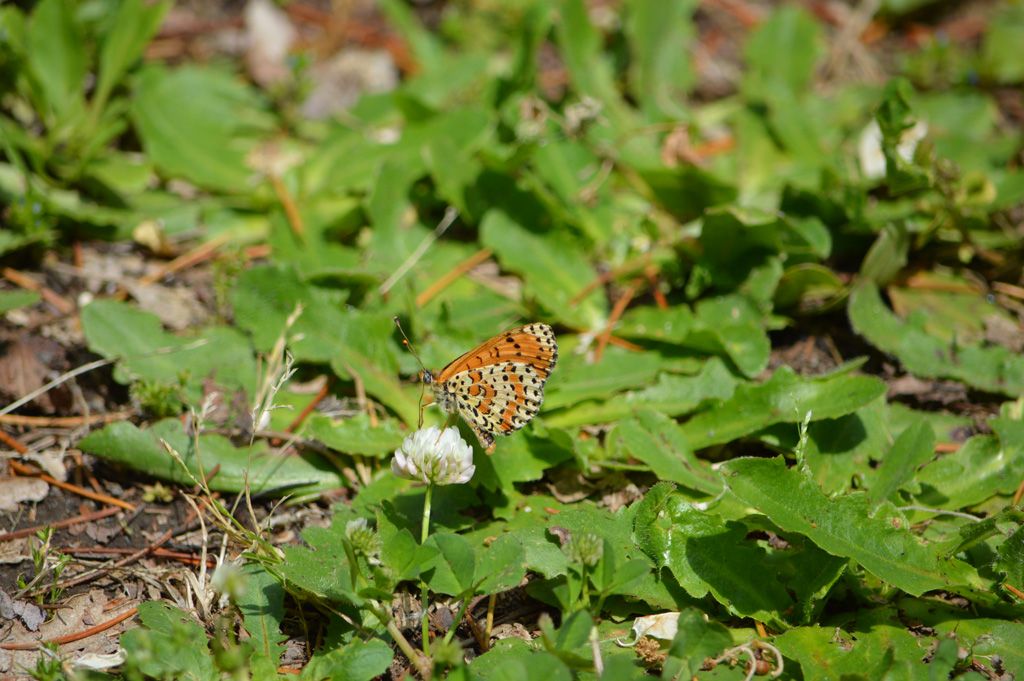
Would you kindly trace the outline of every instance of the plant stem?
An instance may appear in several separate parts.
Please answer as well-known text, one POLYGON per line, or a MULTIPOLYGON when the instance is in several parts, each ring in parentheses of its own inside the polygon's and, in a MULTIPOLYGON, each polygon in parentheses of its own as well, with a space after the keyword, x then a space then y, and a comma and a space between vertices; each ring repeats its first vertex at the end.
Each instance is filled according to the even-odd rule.
MULTIPOLYGON (((429 597, 427 585, 424 581, 421 581, 421 624, 422 646, 424 654, 429 657, 429 621, 428 617, 429 597)), ((429 533, 429 525, 430 519, 433 484, 428 483, 425 494, 422 525, 421 532, 421 545, 426 543, 429 533)))

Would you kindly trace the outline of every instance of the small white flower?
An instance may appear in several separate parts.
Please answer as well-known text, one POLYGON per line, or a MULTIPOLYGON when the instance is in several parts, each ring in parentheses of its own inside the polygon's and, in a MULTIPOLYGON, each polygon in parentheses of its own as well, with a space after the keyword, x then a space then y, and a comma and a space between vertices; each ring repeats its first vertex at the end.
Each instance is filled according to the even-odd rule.
POLYGON ((475 472, 472 447, 462 439, 457 428, 450 427, 441 432, 435 425, 417 431, 406 437, 399 449, 395 451, 391 470, 400 477, 421 480, 428 483, 442 485, 467 483, 475 472))

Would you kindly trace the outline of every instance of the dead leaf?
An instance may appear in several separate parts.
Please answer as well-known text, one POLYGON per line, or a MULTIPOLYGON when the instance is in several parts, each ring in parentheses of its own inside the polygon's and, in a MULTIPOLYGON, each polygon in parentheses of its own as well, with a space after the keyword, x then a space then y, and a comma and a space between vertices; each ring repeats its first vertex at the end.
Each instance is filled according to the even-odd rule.
POLYGON ((36 503, 43 500, 48 495, 49 485, 37 477, 12 477, 0 478, 0 511, 9 512, 16 511, 22 502, 36 503))

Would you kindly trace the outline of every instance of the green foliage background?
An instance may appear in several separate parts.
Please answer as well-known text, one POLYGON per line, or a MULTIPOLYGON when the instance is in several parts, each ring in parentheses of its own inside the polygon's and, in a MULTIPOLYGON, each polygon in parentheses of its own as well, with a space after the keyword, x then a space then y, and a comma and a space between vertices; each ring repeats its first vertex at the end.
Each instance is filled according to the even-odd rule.
MULTIPOLYGON (((936 39, 896 57, 894 78, 882 85, 823 79, 833 31, 796 4, 782 3, 752 29, 742 45, 743 72, 735 92, 708 102, 695 96, 696 1, 626 0, 600 28, 583 0, 451 3, 438 30, 427 31, 405 3, 387 0, 379 5, 419 67, 393 92, 366 96, 341 120, 314 122, 299 117, 292 92, 259 91, 230 64, 165 65, 141 60, 170 3, 43 0, 29 10, 0 6, 0 192, 5 218, 0 254, 20 259, 80 237, 126 239, 140 223, 157 220, 169 237, 199 233, 237 245, 267 243, 272 255, 230 279, 223 320, 175 335, 131 303, 99 299, 80 310, 89 349, 117 361, 115 381, 171 387, 180 403, 199 409, 209 380, 252 401, 260 386, 257 363, 282 336, 301 371, 331 373, 335 393, 354 395, 358 384, 379 407, 376 418, 312 416, 300 431, 320 452, 287 458, 213 434, 191 439, 176 419, 103 427, 78 443, 81 450, 184 484, 217 465, 212 489, 301 496, 340 486, 353 488, 331 527, 307 530, 304 545, 249 555, 248 588, 233 601, 249 640, 227 644, 166 605, 142 607, 142 627, 124 636, 126 678, 212 678, 231 669, 256 678, 276 678, 286 604, 320 608, 329 624, 303 677, 369 679, 387 670, 395 637, 379 604, 422 580, 433 594, 468 598, 505 592, 529 574, 527 597, 557 617, 533 643, 507 638, 471 663, 435 648, 431 662, 455 678, 592 678, 641 678, 649 673, 633 650, 616 644, 638 615, 680 611, 678 631, 654 672, 669 678, 743 678, 747 664, 739 646, 764 639, 785 657, 784 679, 1024 678, 1024 530, 1012 497, 1024 480, 1024 363, 1019 342, 990 332, 1000 326, 1021 330, 1021 307, 989 284, 1021 285, 1022 132, 997 106, 999 91, 1021 88, 1024 9, 1018 2, 997 6, 975 50, 936 39), (432 539, 415 540, 424 489, 391 476, 386 460, 418 420, 417 364, 393 330, 398 315, 428 366, 438 367, 479 341, 523 320, 550 322, 558 331, 560 358, 539 417, 488 457, 477 451, 477 473, 470 485, 437 490, 432 539), (989 415, 976 418, 889 401, 884 380, 864 370, 880 359, 918 378, 957 382, 989 415), (803 375, 772 360, 781 338, 819 333, 823 327, 856 351, 825 374, 803 375), (462 276, 422 305, 417 296, 481 248, 512 282, 462 276), (347 523, 368 519, 381 544, 373 559, 354 551, 347 523), (538 55, 553 50, 567 80, 564 89, 546 89, 538 55), (594 564, 558 544, 563 533, 599 539, 594 564), (644 492, 614 512, 598 504, 606 489, 644 492), (454 226, 420 253, 448 208, 458 212, 454 226), (578 479, 580 494, 556 497, 545 482, 578 479), (304 229, 297 233, 274 181, 294 199, 304 229), (622 343, 593 352, 607 325, 622 343), (626 289, 633 297, 620 320, 611 311, 626 289), (720 153, 694 156, 702 144, 723 142, 720 153), (367 474, 358 481, 337 471, 354 465, 367 474), (960 440, 956 451, 936 453, 936 443, 960 440), (671 155, 670 135, 691 154, 671 155), (161 438, 182 455, 168 460, 161 438)), ((931 2, 881 2, 877 20, 892 21, 931 2)), ((311 398, 284 387, 276 399, 300 409, 311 398)), ((4 293, 0 310, 36 303, 33 298, 4 293)), ((272 426, 284 429, 295 413, 274 411, 272 426)))

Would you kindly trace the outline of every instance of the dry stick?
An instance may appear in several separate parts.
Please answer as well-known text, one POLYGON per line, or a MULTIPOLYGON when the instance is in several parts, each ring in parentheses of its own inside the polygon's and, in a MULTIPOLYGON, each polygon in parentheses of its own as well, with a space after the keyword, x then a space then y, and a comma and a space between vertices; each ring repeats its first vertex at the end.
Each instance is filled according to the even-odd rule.
POLYGON ((305 235, 304 224, 301 215, 295 202, 291 194, 280 177, 275 173, 271 173, 269 176, 273 189, 285 212, 286 217, 290 227, 295 236, 304 241, 305 235))
POLYGON ((122 509, 115 507, 109 507, 98 511, 84 514, 54 522, 22 529, 3 534, 0 534, 0 543, 33 535, 39 531, 48 527, 58 529, 85 522, 89 522, 111 516, 121 512, 122 509))
MULTIPOLYGON (((170 528, 155 541, 148 546, 138 550, 121 560, 100 567, 56 584, 51 588, 65 589, 88 582, 102 574, 106 573, 118 568, 123 567, 136 561, 160 547, 174 536, 182 531, 175 528, 170 528)), ((183 525, 187 529, 195 518, 194 512, 190 512, 183 525)))
POLYGON ((492 256, 493 252, 490 248, 482 248, 458 264, 451 270, 447 272, 417 296, 415 302, 417 307, 423 307, 438 294, 462 276, 492 256))
POLYGON ((1016 507, 1024 496, 1024 480, 1022 480, 1017 489, 1013 497, 1011 505, 1012 506, 1016 507))
POLYGON ((138 283, 144 285, 155 284, 166 276, 188 268, 209 258, 222 246, 230 240, 230 236, 226 234, 221 234, 205 242, 165 264, 154 272, 139 279, 138 283))
POLYGON ((992 289, 998 292, 1008 296, 1022 300, 1024 300, 1024 287, 1002 282, 992 282, 992 289))
POLYGON ((609 344, 617 346, 633 352, 643 352, 643 347, 639 345, 613 335, 609 335, 608 340, 609 344))
POLYGON ((104 414, 93 414, 86 416, 60 417, 30 416, 11 414, 0 415, 0 425, 9 425, 35 427, 71 428, 86 425, 105 424, 128 419, 135 415, 135 411, 123 411, 104 414))
POLYGON ((38 292, 46 302, 50 304, 63 314, 72 314, 75 310, 75 305, 71 302, 51 289, 20 272, 9 267, 2 270, 3 276, 10 281, 20 287, 29 290, 38 292))
POLYGON ((1020 600, 1024 601, 1024 591, 1021 590, 1008 583, 1004 583, 1002 586, 1009 591, 1020 600))
POLYGON ((26 454, 29 450, 27 447, 11 436, 0 430, 0 440, 19 454, 26 454))
POLYGON ((960 449, 961 445, 960 443, 950 442, 937 442, 934 446, 934 453, 952 453, 956 452, 960 449))
POLYGON ((0 644, 0 649, 9 650, 33 650, 44 644, 50 644, 63 645, 81 640, 102 632, 134 616, 137 612, 137 606, 107 621, 80 632, 59 637, 45 641, 41 641, 30 643, 8 643, 0 644))
POLYGON ((443 235, 459 215, 458 210, 453 207, 448 206, 442 219, 432 233, 427 236, 388 279, 383 282, 378 289, 379 294, 384 295, 418 262, 434 242, 443 235))
POLYGON ((612 309, 605 327, 601 334, 598 337, 594 357, 595 363, 600 361, 604 350, 608 343, 614 326, 621 317, 629 303, 635 295, 637 288, 642 280, 634 279, 626 287, 623 293, 615 303, 612 309))
POLYGON ((600 275, 588 284, 569 301, 569 306, 574 306, 599 287, 605 285, 620 276, 645 268, 650 262, 650 256, 646 254, 625 262, 618 267, 611 270, 600 275))
POLYGON ((659 289, 658 272, 657 267, 652 263, 645 268, 644 272, 647 278, 652 294, 659 309, 664 310, 669 309, 669 305, 664 293, 659 289))
POLYGON ((305 420, 315 409, 318 404, 326 398, 329 393, 330 381, 326 378, 323 385, 314 397, 312 401, 304 407, 300 413, 296 417, 286 428, 286 432, 293 433, 300 427, 305 420))
MULTIPOLYGON (((129 548, 107 547, 58 547, 56 551, 78 556, 123 555, 128 555, 137 549, 129 548)), ((193 554, 161 548, 153 550, 151 556, 173 560, 193 565, 198 565, 200 561, 199 557, 193 554)), ((207 561, 209 567, 216 567, 216 561, 211 556, 207 561)))
POLYGON ((73 484, 58 480, 41 471, 37 471, 29 467, 14 461, 10 461, 11 468, 22 476, 37 477, 51 485, 98 502, 119 507, 129 511, 135 511, 135 505, 103 494, 94 492, 73 484))

